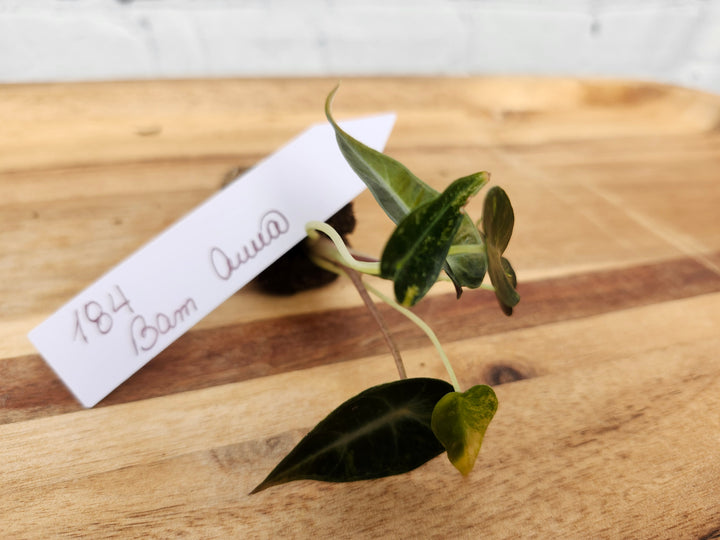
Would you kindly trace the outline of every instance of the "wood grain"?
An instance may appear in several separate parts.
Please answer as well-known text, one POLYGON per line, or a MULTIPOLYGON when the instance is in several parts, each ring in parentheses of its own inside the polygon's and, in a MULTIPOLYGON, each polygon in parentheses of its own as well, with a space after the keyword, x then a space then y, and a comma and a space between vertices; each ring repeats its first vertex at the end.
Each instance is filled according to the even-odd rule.
MULTIPOLYGON (((199 329, 185 335, 97 406, 104 406, 218 385, 336 362, 341 362, 386 352, 386 347, 374 321, 362 306, 237 323, 210 329, 199 329), (278 343, 285 349, 295 351, 292 356, 277 353, 278 343), (197 365, 203 365, 202 373, 197 372, 197 365)), ((519 308, 511 318, 502 317, 497 310, 494 297, 480 291, 465 291, 461 302, 453 294, 436 295, 419 305, 414 311, 430 324, 443 342, 451 342, 611 312, 701 295, 720 291, 720 281, 714 273, 692 259, 680 259, 618 270, 583 274, 531 282, 520 288, 524 301, 532 305, 531 313, 519 308), (475 318, 481 323, 476 326, 463 323, 475 318), (479 319, 482 313, 489 314, 489 321, 479 319)), ((54 376, 38 354, 5 359, 0 366, 0 380, 6 381, 4 406, 0 413, 0 423, 30 419, 35 417, 82 409, 70 393, 54 376)), ((380 311, 392 329, 394 339, 402 349, 413 348, 422 338, 422 332, 406 319, 390 308, 380 305, 380 311)), ((499 362, 480 382, 496 385, 526 377, 520 368, 499 362)))
MULTIPOLYGON (((321 79, 182 81, 0 86, 0 254, 0 526, 8 538, 86 537, 349 538, 717 538, 720 530, 720 238, 720 97, 648 83, 522 78, 406 79, 346 79, 335 103, 339 118, 395 109, 399 120, 386 150, 436 187, 475 170, 487 169, 512 198, 518 222, 508 254, 519 273, 522 301, 512 318, 503 317, 491 293, 469 290, 460 301, 444 286, 416 307, 441 338, 464 386, 483 382, 495 385, 501 407, 487 434, 478 465, 469 478, 460 478, 442 457, 405 476, 343 485, 300 482, 246 495, 312 425, 345 399, 367 387, 396 378, 393 361, 351 286, 343 282, 290 297, 271 297, 250 286, 237 294, 92 410, 82 410, 26 340, 26 333, 67 299, 214 192, 229 168, 248 168, 311 123, 322 121, 322 100, 335 81, 321 79)), ((404 354, 410 376, 446 376, 425 336, 392 311, 382 309, 404 354)), ((358 249, 378 253, 392 226, 365 193, 354 202, 359 224, 351 240, 358 249)), ((479 215, 479 200, 471 203, 470 212, 479 215)))

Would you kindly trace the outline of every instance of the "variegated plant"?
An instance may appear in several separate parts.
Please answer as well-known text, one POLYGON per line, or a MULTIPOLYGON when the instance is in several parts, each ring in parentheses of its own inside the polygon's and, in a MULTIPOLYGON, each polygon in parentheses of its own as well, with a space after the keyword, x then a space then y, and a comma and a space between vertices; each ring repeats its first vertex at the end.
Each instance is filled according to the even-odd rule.
POLYGON ((515 272, 503 254, 513 233, 514 215, 509 199, 500 187, 491 187, 485 196, 482 218, 476 223, 464 212, 465 205, 489 180, 489 172, 480 172, 455 180, 441 194, 430 187, 398 161, 359 142, 344 131, 332 117, 331 106, 337 88, 326 97, 325 113, 335 132, 338 145, 347 162, 367 186, 379 205, 396 225, 378 261, 354 255, 329 225, 319 222, 307 223, 309 257, 322 268, 350 277, 388 340, 397 364, 400 380, 371 388, 346 401, 309 432, 252 493, 299 478, 335 482, 355 481, 405 473, 446 451, 451 462, 464 475, 469 473, 475 462, 486 430, 497 408, 497 397, 490 386, 480 385, 462 391, 449 361, 432 330, 409 309, 424 297, 437 280, 449 279, 454 285, 459 299, 464 288, 481 288, 487 275, 503 311, 509 316, 518 301, 515 272), (438 379, 406 377, 401 358, 379 313, 369 296, 368 291, 407 316, 421 328, 433 342, 448 372, 450 383, 438 379), (387 297, 365 279, 365 275, 393 281, 395 298, 387 297))

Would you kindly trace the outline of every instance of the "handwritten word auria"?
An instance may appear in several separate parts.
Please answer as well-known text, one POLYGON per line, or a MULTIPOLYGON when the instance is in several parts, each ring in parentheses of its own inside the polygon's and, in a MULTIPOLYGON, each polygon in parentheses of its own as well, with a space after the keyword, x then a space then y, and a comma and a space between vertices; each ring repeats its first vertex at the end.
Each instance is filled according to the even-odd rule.
POLYGON ((289 230, 289 223, 286 217, 280 212, 276 210, 270 210, 262 216, 257 234, 244 244, 234 253, 229 255, 218 247, 212 247, 210 251, 210 262, 215 273, 221 280, 227 280, 243 265, 254 258, 274 241, 289 230))

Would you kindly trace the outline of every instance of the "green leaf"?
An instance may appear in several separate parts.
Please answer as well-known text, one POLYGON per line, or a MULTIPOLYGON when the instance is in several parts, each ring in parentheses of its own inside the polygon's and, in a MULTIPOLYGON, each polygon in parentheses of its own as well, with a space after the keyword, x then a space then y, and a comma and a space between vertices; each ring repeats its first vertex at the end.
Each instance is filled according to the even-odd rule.
POLYGON ((413 209, 435 198, 439 193, 426 184, 399 162, 392 158, 367 146, 349 135, 336 123, 331 114, 331 107, 334 96, 339 87, 336 87, 327 97, 325 105, 326 116, 336 133, 336 139, 341 152, 350 166, 366 185, 378 203, 393 222, 397 224, 413 209))
MULTIPOLYGON (((464 286, 473 289, 479 287, 482 283, 486 273, 487 265, 486 253, 481 235, 476 226, 468 216, 465 214, 453 241, 453 246, 476 246, 481 248, 479 252, 449 255, 446 260, 446 272, 457 288, 464 286)), ((483 175, 483 184, 487 182, 490 174, 482 172, 477 174, 483 175)), ((460 295, 460 290, 458 290, 458 298, 460 295)))
MULTIPOLYGON (((349 165, 366 185, 380 206, 394 223, 398 224, 414 209, 434 199, 439 193, 423 182, 401 163, 394 159, 369 147, 347 134, 335 121, 331 113, 331 105, 338 86, 327 97, 325 105, 326 116, 335 131, 338 146, 349 165)), ((476 288, 480 286, 486 273, 486 257, 482 252, 451 255, 447 258, 445 270, 459 291, 463 287, 476 288)), ((482 245, 482 238, 474 224, 468 217, 464 217, 453 244, 458 245, 482 245)), ((489 173, 480 172, 484 184, 489 178, 489 173)))
POLYGON ((273 486, 301 479, 310 479, 331 482, 346 482, 377 478, 405 473, 418 467, 441 453, 443 449, 429 426, 433 409, 442 396, 453 390, 450 384, 439 379, 415 378, 397 381, 373 387, 348 400, 332 412, 301 440, 298 444, 251 493, 256 493, 273 486))
POLYGON ((481 447, 485 432, 497 409, 498 401, 494 392, 491 387, 484 385, 476 385, 464 393, 454 392, 445 395, 437 404, 432 414, 431 425, 433 431, 446 449, 449 460, 464 476, 472 470, 481 447))
POLYGON ((485 199, 482 221, 485 236, 488 270, 488 274, 495 289, 495 293, 506 315, 512 314, 512 308, 519 302, 520 297, 515 289, 517 281, 514 271, 508 260, 501 256, 508 245, 514 226, 514 213, 508 196, 501 188, 494 186, 488 192, 485 199))
MULTIPOLYGON (((501 294, 506 298, 514 294, 520 301, 515 289, 517 286, 517 278, 514 270, 511 265, 510 261, 504 257, 501 257, 501 262, 504 273, 507 279, 502 282, 504 287, 507 287, 501 294), (507 288, 508 281, 512 288, 507 288)), ((513 312, 513 306, 507 305, 501 301, 498 302, 506 316, 511 316, 513 312)))
POLYGON ((440 195, 433 200, 418 207, 409 214, 400 222, 388 241, 382 254, 380 268, 382 277, 393 280, 396 300, 401 304, 409 308, 423 297, 436 281, 439 274, 443 267, 451 245, 465 215, 461 210, 471 196, 475 195, 483 184, 484 179, 481 173, 457 179, 440 195))
POLYGON ((513 288, 517 288, 517 278, 514 270, 509 260, 504 257, 501 258, 503 269, 511 284, 513 288))

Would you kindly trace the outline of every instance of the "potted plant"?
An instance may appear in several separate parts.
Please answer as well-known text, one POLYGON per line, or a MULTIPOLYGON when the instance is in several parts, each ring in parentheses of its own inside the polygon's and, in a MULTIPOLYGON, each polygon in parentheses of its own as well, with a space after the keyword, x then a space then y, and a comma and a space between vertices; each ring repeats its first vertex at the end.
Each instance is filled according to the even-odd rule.
POLYGON ((438 193, 396 160, 365 145, 348 135, 334 120, 330 109, 337 87, 326 98, 325 113, 336 134, 337 143, 345 159, 369 189, 379 205, 396 225, 378 259, 354 252, 344 238, 355 227, 351 207, 347 207, 327 222, 311 222, 306 225, 308 237, 259 276, 261 285, 278 292, 292 292, 326 283, 338 275, 347 277, 353 283, 384 336, 394 357, 400 379, 367 389, 343 403, 315 426, 251 493, 300 478, 341 483, 407 473, 445 451, 453 465, 465 476, 473 468, 486 430, 499 404, 491 387, 481 384, 462 391, 448 359, 431 328, 411 311, 438 280, 451 280, 459 300, 464 288, 488 288, 494 291, 503 312, 509 316, 519 300, 513 267, 503 255, 513 231, 514 215, 510 200, 500 187, 492 187, 485 195, 482 216, 476 223, 464 211, 465 204, 489 182, 489 172, 479 172, 458 179, 438 193), (392 306, 420 327, 433 343, 447 371, 449 382, 432 378, 407 378, 400 354, 372 296, 392 306), (392 280, 395 298, 388 297, 371 284, 370 279, 392 280))

